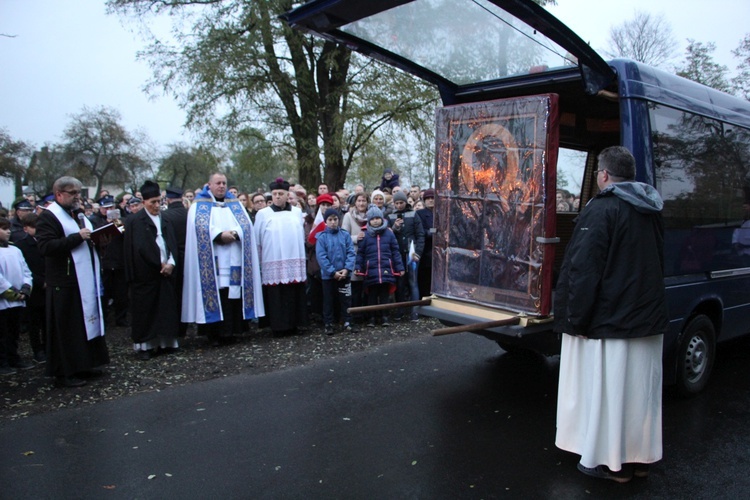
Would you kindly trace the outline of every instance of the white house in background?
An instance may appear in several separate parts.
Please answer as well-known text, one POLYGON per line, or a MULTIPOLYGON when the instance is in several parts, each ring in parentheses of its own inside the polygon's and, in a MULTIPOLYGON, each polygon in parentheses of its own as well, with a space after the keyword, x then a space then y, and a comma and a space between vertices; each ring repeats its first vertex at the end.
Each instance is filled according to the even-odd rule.
MULTIPOLYGON (((15 199, 15 187, 13 179, 0 177, 0 202, 4 208, 10 210, 15 199)), ((98 194, 96 191, 96 185, 90 186, 83 186, 83 192, 85 196, 94 200, 95 202, 98 198, 98 194)), ((105 185, 103 189, 107 189, 113 196, 116 196, 124 191, 123 186, 105 185)), ((40 197, 46 193, 37 193, 40 197)))
POLYGON ((15 192, 13 179, 5 178, 0 176, 0 202, 4 208, 10 209, 14 199, 14 192, 15 192))

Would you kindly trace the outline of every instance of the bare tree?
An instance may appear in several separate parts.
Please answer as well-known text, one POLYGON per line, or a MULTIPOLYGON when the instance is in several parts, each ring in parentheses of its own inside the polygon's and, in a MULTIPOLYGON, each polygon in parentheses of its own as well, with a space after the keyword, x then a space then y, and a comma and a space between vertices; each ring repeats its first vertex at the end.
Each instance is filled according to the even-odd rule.
POLYGON ((610 27, 609 42, 609 50, 605 53, 611 57, 623 57, 658 67, 667 65, 675 56, 677 44, 670 25, 663 15, 654 16, 648 13, 636 11, 633 19, 616 26, 610 27))
POLYGON ((104 182, 137 183, 136 173, 141 170, 150 168, 141 151, 142 144, 121 123, 121 115, 117 110, 108 107, 90 108, 84 107, 82 112, 74 116, 64 131, 64 146, 67 157, 79 174, 87 180, 95 178, 97 185, 97 192, 101 192, 104 182))

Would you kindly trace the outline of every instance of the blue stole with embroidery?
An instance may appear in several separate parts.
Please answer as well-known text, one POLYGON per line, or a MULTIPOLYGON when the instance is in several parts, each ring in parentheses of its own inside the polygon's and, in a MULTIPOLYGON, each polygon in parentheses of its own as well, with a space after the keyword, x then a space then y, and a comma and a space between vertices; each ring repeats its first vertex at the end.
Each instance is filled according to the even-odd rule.
POLYGON ((216 280, 218 269, 218 263, 214 261, 212 243, 210 235, 210 221, 211 211, 214 206, 225 206, 229 207, 243 231, 242 248, 244 276, 240 267, 231 267, 230 272, 230 285, 242 285, 243 315, 245 319, 251 319, 255 317, 254 310, 254 297, 252 263, 252 229, 246 212, 238 200, 228 193, 226 203, 214 202, 208 192, 205 190, 196 197, 196 215, 195 224, 200 281, 206 322, 211 323, 221 321, 221 308, 216 280))

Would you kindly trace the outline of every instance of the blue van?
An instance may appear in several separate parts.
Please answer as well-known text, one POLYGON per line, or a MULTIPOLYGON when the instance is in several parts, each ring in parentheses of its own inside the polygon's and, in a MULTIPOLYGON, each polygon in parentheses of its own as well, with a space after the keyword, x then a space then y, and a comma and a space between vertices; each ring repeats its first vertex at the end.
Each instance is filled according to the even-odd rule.
POLYGON ((705 388, 715 359, 716 344, 750 333, 750 103, 628 59, 606 61, 556 18, 531 0, 314 0, 282 16, 291 26, 339 43, 437 85, 443 104, 436 112, 436 202, 431 303, 419 311, 453 327, 435 333, 473 331, 498 342, 505 349, 530 349, 548 353, 559 349, 559 337, 552 332, 552 306, 556 276, 579 209, 596 193, 596 156, 605 147, 621 144, 633 152, 637 162, 637 180, 656 186, 665 201, 665 280, 671 324, 664 341, 665 383, 676 383, 681 393, 694 394, 705 388))

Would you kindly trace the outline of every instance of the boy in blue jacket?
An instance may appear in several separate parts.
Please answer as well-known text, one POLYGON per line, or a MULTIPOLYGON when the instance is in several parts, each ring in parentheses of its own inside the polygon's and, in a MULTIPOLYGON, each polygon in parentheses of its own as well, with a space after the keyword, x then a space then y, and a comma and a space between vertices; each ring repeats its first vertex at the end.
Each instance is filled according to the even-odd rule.
MULTIPOLYGON (((391 302, 391 296, 395 290, 396 284, 396 278, 405 272, 396 237, 389 228, 381 210, 373 205, 367 210, 367 217, 368 223, 365 237, 359 242, 356 258, 355 273, 364 276, 364 285, 368 298, 368 305, 386 304, 391 302)), ((382 314, 382 326, 390 326, 389 319, 387 314, 382 314)), ((375 318, 371 317, 368 326, 375 326, 375 318)))
POLYGON ((353 332, 354 328, 351 323, 351 317, 347 310, 351 305, 351 275, 355 261, 355 252, 350 234, 346 231, 339 228, 339 215, 335 209, 329 208, 324 214, 325 230, 317 235, 317 241, 315 249, 318 262, 320 266, 323 289, 323 316, 326 335, 333 335, 334 309, 337 297, 340 308, 344 331, 353 332))

